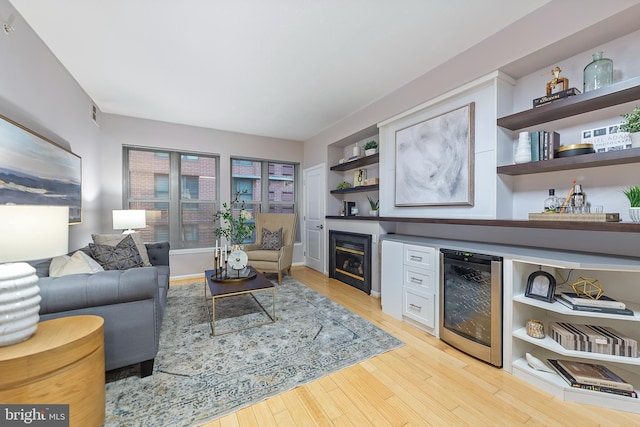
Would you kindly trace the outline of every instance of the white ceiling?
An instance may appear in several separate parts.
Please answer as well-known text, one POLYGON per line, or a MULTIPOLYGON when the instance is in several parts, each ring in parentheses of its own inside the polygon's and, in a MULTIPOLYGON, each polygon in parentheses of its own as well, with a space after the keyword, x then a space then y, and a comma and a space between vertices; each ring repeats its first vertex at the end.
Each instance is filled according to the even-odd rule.
POLYGON ((103 112, 287 139, 305 140, 402 86, 543 5, 550 0, 314 0, 9 0, 103 112))

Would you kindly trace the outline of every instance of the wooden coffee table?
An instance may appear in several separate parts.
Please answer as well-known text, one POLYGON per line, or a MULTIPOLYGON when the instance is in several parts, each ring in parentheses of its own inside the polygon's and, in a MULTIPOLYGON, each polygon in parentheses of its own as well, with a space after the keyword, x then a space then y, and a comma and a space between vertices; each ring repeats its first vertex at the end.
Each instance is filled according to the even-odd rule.
MULTIPOLYGON (((262 274, 252 269, 257 274, 253 278, 240 281, 227 281, 223 282, 211 280, 215 270, 205 270, 205 284, 204 288, 205 294, 205 306, 210 320, 211 334, 215 337, 215 300, 218 298, 247 294, 251 295, 264 312, 271 320, 266 322, 254 324, 249 327, 253 327, 273 323, 276 321, 275 304, 275 285, 262 274), (252 292, 272 290, 272 314, 270 314, 254 296, 252 292), (211 309, 209 309, 209 298, 211 298, 211 309)), ((224 332, 224 334, 241 330, 249 328, 243 328, 224 332)))

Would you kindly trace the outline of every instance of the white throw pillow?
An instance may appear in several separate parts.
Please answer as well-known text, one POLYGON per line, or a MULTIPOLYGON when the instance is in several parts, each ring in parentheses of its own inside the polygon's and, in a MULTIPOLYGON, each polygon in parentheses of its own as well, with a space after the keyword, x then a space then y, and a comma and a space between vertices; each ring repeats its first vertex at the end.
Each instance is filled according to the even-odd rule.
MULTIPOLYGON (((125 234, 92 234, 92 237, 94 244, 101 245, 115 246, 123 239, 128 236, 125 234)), ((152 266, 149 259, 147 250, 140 233, 135 232, 130 234, 131 235, 141 257, 143 262, 144 266, 152 266)))
POLYGON ((96 261, 82 251, 77 251, 71 256, 66 255, 53 258, 50 265, 50 277, 59 277, 72 274, 81 274, 85 273, 90 274, 105 270, 96 261))

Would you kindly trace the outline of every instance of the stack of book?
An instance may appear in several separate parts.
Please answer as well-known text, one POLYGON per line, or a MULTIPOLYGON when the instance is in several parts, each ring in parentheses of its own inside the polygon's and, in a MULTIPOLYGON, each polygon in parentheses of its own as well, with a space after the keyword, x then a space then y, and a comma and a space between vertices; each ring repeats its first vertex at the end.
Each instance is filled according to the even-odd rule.
POLYGON ((574 310, 579 311, 594 312, 612 314, 626 315, 633 316, 634 312, 626 307, 625 303, 603 295, 598 299, 583 297, 575 293, 565 292, 556 295, 556 300, 560 303, 574 310))
POLYGON ((607 393, 637 398, 637 394, 632 385, 603 365, 554 359, 547 359, 551 365, 565 381, 573 387, 607 393))
POLYGON ((553 131, 536 131, 530 132, 531 154, 531 161, 537 161, 553 159, 555 156, 555 152, 560 146, 560 133, 553 131))
POLYGON ((629 357, 637 357, 637 342, 635 339, 625 336, 612 328, 602 326, 575 324, 564 322, 550 322, 550 337, 567 350, 590 352, 602 354, 629 357))

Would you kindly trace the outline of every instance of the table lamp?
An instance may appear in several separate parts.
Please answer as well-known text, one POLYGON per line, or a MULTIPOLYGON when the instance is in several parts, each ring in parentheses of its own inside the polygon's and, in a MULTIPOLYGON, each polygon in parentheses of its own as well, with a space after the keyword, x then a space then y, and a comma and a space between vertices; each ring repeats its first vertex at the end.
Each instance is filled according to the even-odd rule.
POLYGON ((39 319, 40 301, 38 279, 35 268, 23 261, 38 260, 68 253, 69 207, 63 206, 0 205, 0 233, 3 243, 0 248, 0 346, 7 346, 27 340, 35 333, 39 319))
POLYGON ((129 234, 134 232, 133 229, 146 227, 146 210, 113 210, 113 229, 124 229, 123 234, 129 234))

